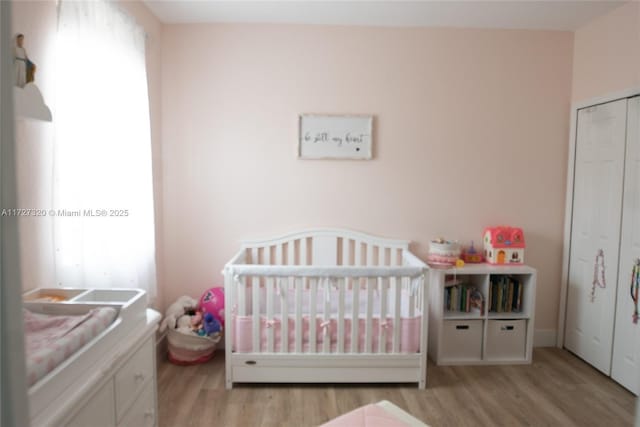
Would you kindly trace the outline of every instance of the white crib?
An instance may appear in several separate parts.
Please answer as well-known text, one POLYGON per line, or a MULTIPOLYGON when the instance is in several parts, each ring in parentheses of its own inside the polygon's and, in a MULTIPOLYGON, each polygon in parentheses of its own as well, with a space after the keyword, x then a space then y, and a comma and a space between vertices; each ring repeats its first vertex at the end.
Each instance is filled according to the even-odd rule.
POLYGON ((385 239, 347 230, 331 229, 317 229, 294 233, 271 239, 243 242, 241 249, 225 267, 225 305, 228 312, 225 335, 226 367, 226 386, 229 390, 237 382, 281 382, 340 383, 417 382, 421 389, 426 385, 428 309, 425 273, 427 266, 408 250, 408 241, 385 239))

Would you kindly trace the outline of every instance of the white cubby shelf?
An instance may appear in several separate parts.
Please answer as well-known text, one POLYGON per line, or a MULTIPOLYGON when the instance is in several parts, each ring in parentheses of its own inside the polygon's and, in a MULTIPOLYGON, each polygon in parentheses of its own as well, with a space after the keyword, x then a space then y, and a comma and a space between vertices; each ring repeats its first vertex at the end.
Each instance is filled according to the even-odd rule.
POLYGON ((487 264, 468 264, 460 268, 438 269, 430 269, 429 324, 429 357, 438 365, 529 364, 532 359, 536 287, 536 269, 525 265, 496 266, 487 264), (481 310, 472 310, 465 305, 465 298, 459 299, 460 292, 469 288, 476 289, 482 295, 484 303, 481 310), (491 295, 492 283, 498 283, 502 277, 505 283, 500 294, 506 292, 500 312, 496 306, 491 307, 491 295), (457 286, 455 302, 451 304, 447 297, 453 286, 457 286), (521 293, 518 299, 518 287, 521 293))

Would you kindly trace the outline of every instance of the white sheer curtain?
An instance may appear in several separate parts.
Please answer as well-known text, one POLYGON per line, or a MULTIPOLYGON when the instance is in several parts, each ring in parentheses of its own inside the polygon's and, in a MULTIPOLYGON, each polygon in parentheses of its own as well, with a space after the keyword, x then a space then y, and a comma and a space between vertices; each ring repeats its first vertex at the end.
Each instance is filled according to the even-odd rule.
POLYGON ((149 107, 145 55, 145 34, 134 20, 109 1, 63 1, 59 3, 57 54, 54 167, 54 246, 57 281, 59 286, 102 288, 133 287, 145 289, 152 300, 156 294, 155 248, 149 107))

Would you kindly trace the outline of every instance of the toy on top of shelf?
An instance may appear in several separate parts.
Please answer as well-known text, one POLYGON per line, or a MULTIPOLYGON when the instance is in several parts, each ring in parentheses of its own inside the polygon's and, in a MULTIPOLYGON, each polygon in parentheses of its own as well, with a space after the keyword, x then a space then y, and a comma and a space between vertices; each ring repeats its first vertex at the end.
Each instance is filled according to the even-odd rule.
POLYGON ((443 238, 439 238, 430 241, 429 250, 427 257, 427 262, 431 267, 438 268, 449 268, 455 265, 460 256, 460 243, 448 241, 443 238))
POLYGON ((470 247, 465 250, 462 254, 462 258, 465 263, 483 263, 484 259, 483 255, 476 250, 474 246, 474 242, 471 241, 470 247))
POLYGON ((488 264, 514 264, 518 265, 524 263, 524 256, 525 242, 523 232, 521 228, 505 226, 499 226, 495 227, 487 227, 483 234, 484 256, 488 264))

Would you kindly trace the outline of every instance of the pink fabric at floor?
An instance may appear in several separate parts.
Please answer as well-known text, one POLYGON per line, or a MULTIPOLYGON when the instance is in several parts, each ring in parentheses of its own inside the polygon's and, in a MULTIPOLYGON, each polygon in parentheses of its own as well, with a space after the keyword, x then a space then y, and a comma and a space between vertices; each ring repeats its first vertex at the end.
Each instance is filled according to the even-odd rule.
POLYGON ((338 417, 322 425, 321 427, 406 427, 410 425, 400 420, 381 407, 375 404, 370 404, 338 417))

